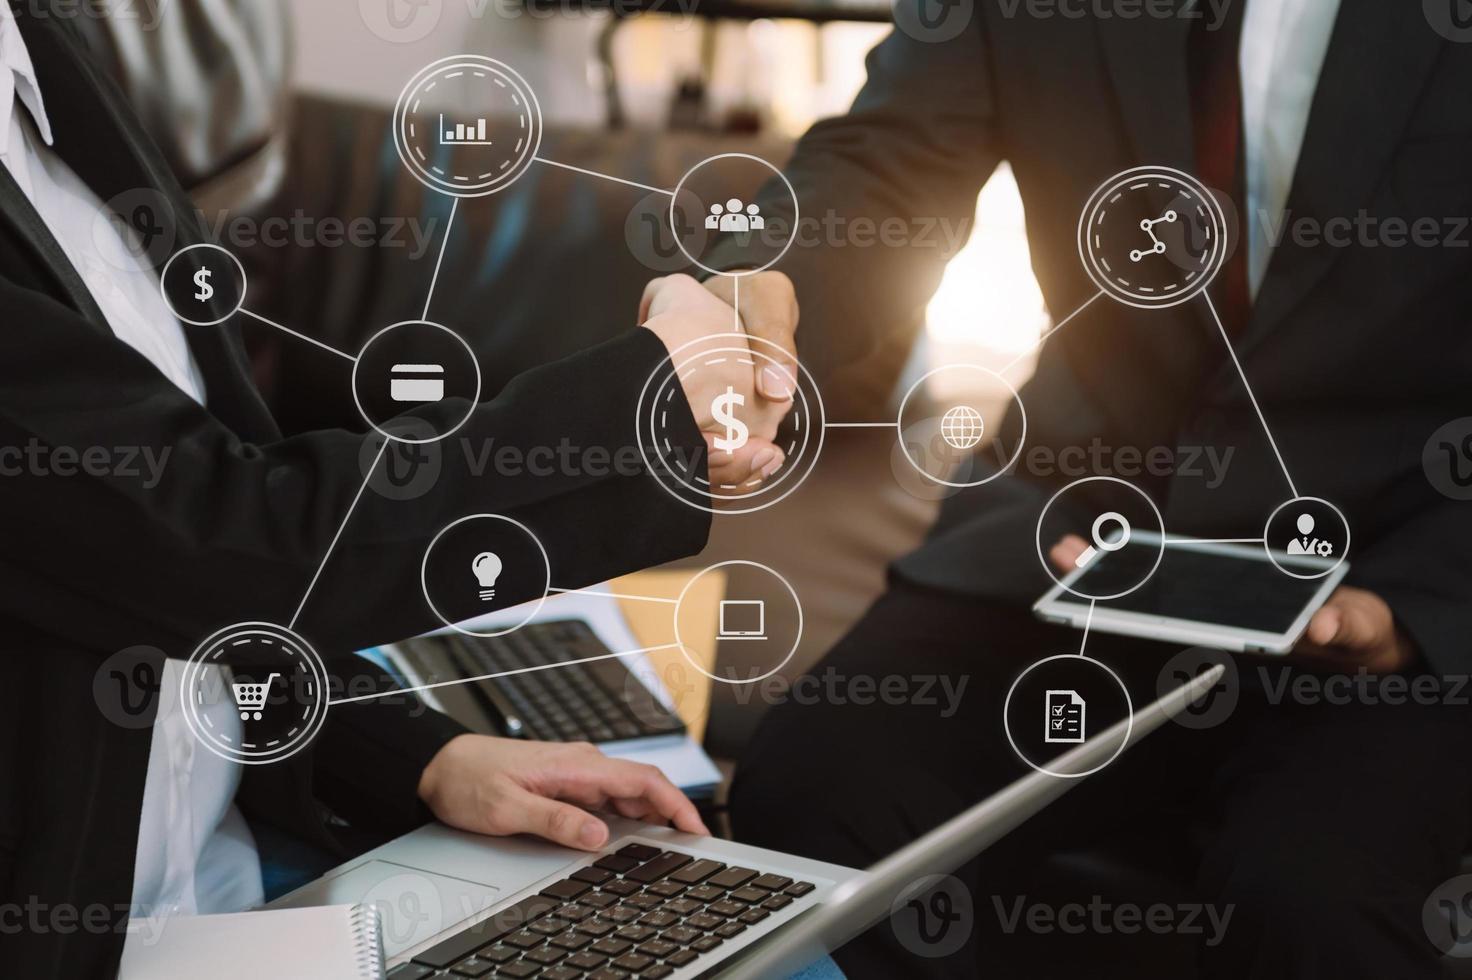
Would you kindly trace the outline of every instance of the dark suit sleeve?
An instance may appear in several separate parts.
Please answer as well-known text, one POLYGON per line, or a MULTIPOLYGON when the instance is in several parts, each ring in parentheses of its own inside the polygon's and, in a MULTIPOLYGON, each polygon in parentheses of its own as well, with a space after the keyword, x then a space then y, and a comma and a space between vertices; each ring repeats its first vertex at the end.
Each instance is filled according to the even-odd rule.
MULTIPOLYGON (((783 170, 799 199, 802 222, 791 248, 776 267, 793 279, 802 311, 797 340, 803 364, 820 382, 882 348, 900 332, 907 343, 948 262, 969 233, 979 190, 1003 157, 980 12, 973 11, 967 28, 948 42, 923 42, 896 28, 867 56, 867 82, 847 115, 817 123, 801 140, 783 170), (873 236, 886 224, 905 229, 902 245, 873 236)), ((759 195, 762 212, 792 223, 792 198, 780 180, 773 179, 759 195)), ((714 268, 739 268, 740 256, 717 246, 707 264, 714 268)), ((916 7, 932 0, 900 0, 916 7)))
MULTIPOLYGON (((592 447, 610 455, 631 450, 638 392, 666 355, 662 343, 642 327, 571 358, 526 372, 475 409, 456 437, 441 442, 439 477, 414 500, 394 500, 364 485, 364 463, 375 456, 370 438, 347 430, 315 432, 264 444, 242 442, 210 412, 190 399, 127 345, 96 330, 61 305, 27 290, 0 285, 0 354, 8 368, 0 392, 0 503, 8 539, 0 559, 0 607, 5 615, 100 653, 146 642, 180 658, 216 629, 249 619, 288 624, 356 496, 357 504, 298 621, 298 629, 327 659, 438 626, 419 587, 420 563, 433 534, 462 515, 490 512, 518 519, 539 536, 549 556, 553 585, 572 588, 695 552, 704 543, 709 515, 677 503, 644 472, 586 465, 552 466, 548 472, 474 473, 466 447, 592 447), (112 461, 106 468, 82 465, 102 453, 112 461)), ((677 419, 676 449, 699 454, 703 445, 687 408, 677 419)), ((454 419, 467 405, 447 399, 429 410, 454 419)))

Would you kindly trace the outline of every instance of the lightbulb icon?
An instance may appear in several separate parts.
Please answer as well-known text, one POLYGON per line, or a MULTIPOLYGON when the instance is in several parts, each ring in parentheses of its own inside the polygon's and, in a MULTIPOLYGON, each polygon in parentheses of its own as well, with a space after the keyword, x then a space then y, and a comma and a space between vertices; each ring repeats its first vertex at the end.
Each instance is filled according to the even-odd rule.
POLYGON ((471 564, 471 569, 480 586, 479 597, 484 601, 490 601, 494 599, 496 582, 503 569, 503 564, 501 560, 494 552, 482 552, 475 557, 471 564))

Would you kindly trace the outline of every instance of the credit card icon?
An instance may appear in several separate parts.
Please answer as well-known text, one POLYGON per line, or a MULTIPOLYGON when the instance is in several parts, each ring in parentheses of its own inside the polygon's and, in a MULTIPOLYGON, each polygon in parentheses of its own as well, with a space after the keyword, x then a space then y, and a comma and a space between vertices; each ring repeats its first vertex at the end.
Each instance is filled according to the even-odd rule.
POLYGON ((445 394, 444 367, 437 364, 397 364, 392 366, 390 373, 390 396, 394 402, 420 403, 435 402, 443 399, 445 394))

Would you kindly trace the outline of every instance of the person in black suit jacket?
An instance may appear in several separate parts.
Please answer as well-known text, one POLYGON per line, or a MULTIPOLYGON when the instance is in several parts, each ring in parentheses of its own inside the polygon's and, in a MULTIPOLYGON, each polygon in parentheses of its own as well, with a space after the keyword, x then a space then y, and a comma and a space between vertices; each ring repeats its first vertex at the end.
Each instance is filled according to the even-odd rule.
MULTIPOLYGON (((709 515, 674 500, 644 474, 572 472, 479 480, 451 453, 435 486, 410 504, 364 489, 376 437, 342 430, 282 436, 257 394, 235 324, 185 330, 208 396, 201 405, 114 333, 88 286, 8 168, 0 167, 0 444, 57 453, 123 446, 169 462, 146 480, 121 472, 9 473, 0 482, 6 541, 0 571, 5 669, 0 688, 0 929, 7 977, 97 977, 115 974, 127 923, 150 742, 150 728, 114 726, 93 698, 100 665, 113 651, 142 646, 156 678, 164 657, 183 658, 220 626, 249 620, 292 621, 325 658, 332 681, 348 691, 384 690, 390 680, 352 652, 439 626, 420 596, 419 561, 435 531, 463 515, 492 511, 516 518, 538 534, 560 587, 573 588, 698 551, 706 539, 709 515)), ((247 766, 237 801, 249 818, 345 858, 349 842, 401 833, 431 818, 485 833, 533 832, 573 847, 596 848, 606 841, 607 827, 575 805, 603 807, 704 832, 693 806, 654 768, 605 759, 589 746, 531 745, 473 735, 408 695, 337 705, 311 747, 274 766, 247 766)), ((643 325, 575 357, 528 371, 468 413, 464 435, 524 449, 570 442, 614 454, 631 444, 640 386, 675 346, 729 328, 729 312, 692 279, 672 276, 650 285, 643 325)), ((115 89, 93 65, 63 17, 33 6, 14 9, 55 134, 54 152, 102 201, 142 187, 166 198, 184 245, 201 240, 188 203, 115 89)), ((671 450, 702 457, 706 444, 697 419, 681 397, 671 402, 671 450)), ((468 406, 450 398, 416 412, 422 420, 457 419, 468 406)), ((720 462, 743 479, 765 428, 746 449, 720 462)), ((533 598, 523 584, 503 583, 501 600, 533 598)), ((752 390, 750 371, 719 381, 752 390)), ((145 707, 145 722, 160 708, 156 690, 145 707)))
MULTIPOLYGON (((1288 664, 1239 659, 1240 701, 1228 721, 1200 734, 1172 727, 1149 738, 959 874, 973 896, 977 922, 967 945, 948 957, 922 958, 888 925, 839 954, 850 976, 973 976, 1026 944, 997 922, 1051 853, 1147 837, 1152 867, 1164 863, 1194 898, 1234 912, 1222 938, 1201 946, 1198 970, 1205 977, 1437 977, 1437 950, 1421 924, 1422 906, 1457 868, 1472 826, 1472 765, 1464 751, 1472 719, 1454 697, 1472 664, 1472 506, 1438 494, 1422 473, 1421 448, 1440 425, 1466 412, 1472 353, 1466 322, 1472 299, 1469 251, 1472 49, 1436 31, 1419 4, 1284 4, 1292 29, 1240 36, 1243 63, 1299 38, 1304 10, 1329 19, 1304 137, 1285 203, 1256 211, 1245 204, 1238 80, 1204 70, 1238 64, 1240 23, 1266 0, 1230 5, 1232 20, 1213 26, 1206 5, 1149 4, 1129 16, 1108 6, 949 4, 956 19, 937 31, 931 0, 904 0, 897 28, 869 56, 867 82, 848 115, 813 126, 785 168, 805 216, 969 222, 979 189, 1003 160, 1012 166, 1023 201, 1033 269, 1056 321, 1096 294, 1075 247, 1080 212, 1093 190, 1117 172, 1151 163, 1198 174, 1238 211, 1240 228, 1283 227, 1251 302, 1232 307, 1248 249, 1239 244, 1211 291, 1227 325, 1220 333, 1203 301, 1143 311, 1102 296, 1043 345, 1034 376, 1020 390, 1027 413, 1024 461, 1001 478, 949 497, 925 545, 892 566, 890 589, 813 672, 848 677, 908 672, 971 680, 959 712, 946 718, 926 705, 782 704, 765 718, 739 769, 731 807, 740 838, 862 867, 1027 771, 1002 738, 1002 697, 1025 664, 1079 647, 1078 633, 1034 623, 1027 607, 1050 586, 1032 539, 1044 503, 1067 479, 1028 469, 1028 452, 1058 461, 1093 444, 1145 454, 1153 447, 1230 446, 1236 453, 1222 485, 1185 471, 1135 480, 1159 505, 1171 534, 1258 538, 1268 514, 1296 491, 1337 502, 1353 530, 1352 569, 1288 664), (1301 703, 1272 693, 1280 676, 1317 687, 1327 674, 1369 688, 1347 704, 1301 703), (1228 333, 1283 457, 1281 468, 1224 342, 1228 333), (1431 685, 1433 705, 1392 703, 1411 678, 1431 685), (1419 223, 1436 231, 1417 246, 1391 232, 1419 223)), ((936 247, 794 247, 780 267, 742 282, 741 311, 752 332, 789 340, 801 304, 803 362, 828 384, 916 319, 939 282, 946 258, 936 247)), ((1094 635, 1088 651, 1123 674, 1138 705, 1152 697, 1171 646, 1094 635)), ((1081 974, 1035 958, 1017 975, 1112 975, 1096 955, 1081 974)), ((1126 946, 1131 977, 1170 944, 1143 937, 1126 946)), ((763 215, 792 216, 786 188, 775 183, 758 199, 763 215)), ((1022 418, 1013 410, 993 431, 1009 451, 1021 436, 1022 418)), ((1049 559, 1069 568, 1083 541, 1058 541, 1049 559)), ((1054 931, 1044 948, 1066 954, 1070 944, 1054 931)), ((708 284, 729 301, 728 282, 708 284)))

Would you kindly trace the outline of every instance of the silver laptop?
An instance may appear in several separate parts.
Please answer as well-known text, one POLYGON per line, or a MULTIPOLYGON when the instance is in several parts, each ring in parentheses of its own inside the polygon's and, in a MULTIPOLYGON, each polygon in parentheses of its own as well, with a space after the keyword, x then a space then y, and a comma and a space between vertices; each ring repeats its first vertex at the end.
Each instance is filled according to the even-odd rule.
MULTIPOLYGON (((1075 785, 1078 779, 1034 771, 870 868, 862 871, 714 838, 703 838, 610 816, 611 842, 601 853, 583 853, 529 838, 485 838, 431 824, 376 848, 271 904, 272 908, 372 902, 380 911, 391 980, 487 976, 550 980, 626 974, 657 980, 717 976, 739 980, 788 977, 884 918, 897 897, 924 876, 952 872, 1075 785)), ((1048 764, 1053 774, 1087 773, 1212 689, 1224 670, 1219 665, 1136 713, 1069 751, 1048 764)))

